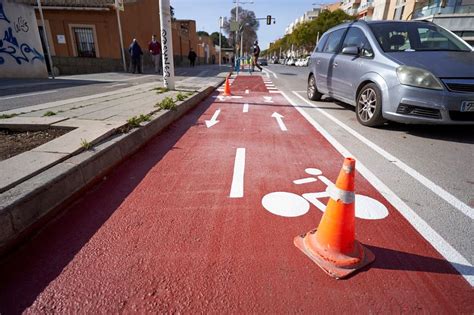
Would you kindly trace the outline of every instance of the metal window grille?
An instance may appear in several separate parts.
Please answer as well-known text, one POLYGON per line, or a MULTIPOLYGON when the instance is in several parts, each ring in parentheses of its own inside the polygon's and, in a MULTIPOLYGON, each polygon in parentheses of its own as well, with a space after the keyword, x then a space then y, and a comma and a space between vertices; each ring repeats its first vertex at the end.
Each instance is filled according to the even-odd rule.
POLYGON ((93 29, 89 27, 73 27, 73 32, 75 37, 77 53, 79 57, 84 57, 95 58, 96 56, 95 41, 94 43, 93 29))

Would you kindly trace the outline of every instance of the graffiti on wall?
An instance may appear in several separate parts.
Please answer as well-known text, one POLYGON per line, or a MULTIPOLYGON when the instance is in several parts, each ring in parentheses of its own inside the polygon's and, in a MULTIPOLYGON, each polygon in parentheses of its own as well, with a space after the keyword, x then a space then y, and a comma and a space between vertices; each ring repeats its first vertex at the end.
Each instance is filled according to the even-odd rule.
POLYGON ((45 59, 44 56, 36 49, 25 43, 20 43, 15 35, 17 33, 24 32, 26 33, 30 31, 27 21, 21 16, 13 23, 13 27, 15 28, 15 34, 10 21, 5 12, 3 7, 3 3, 0 2, 0 23, 8 23, 8 26, 4 32, 3 40, 0 33, 0 65, 5 64, 5 58, 13 58, 17 64, 28 63, 38 60, 44 63, 45 59))

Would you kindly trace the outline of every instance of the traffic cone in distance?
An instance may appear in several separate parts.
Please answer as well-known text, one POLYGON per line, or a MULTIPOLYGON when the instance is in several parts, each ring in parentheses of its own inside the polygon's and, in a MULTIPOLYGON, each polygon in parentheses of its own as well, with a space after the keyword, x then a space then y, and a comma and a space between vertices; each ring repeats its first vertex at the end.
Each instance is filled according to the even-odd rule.
POLYGON ((229 81, 229 76, 227 76, 226 79, 225 83, 224 94, 222 95, 226 96, 230 96, 232 95, 231 93, 229 81))
POLYGON ((371 263, 375 260, 374 254, 355 239, 355 196, 354 192, 355 160, 351 158, 346 158, 338 177, 335 186, 328 186, 327 192, 329 193, 330 197, 323 216, 317 229, 312 230, 305 234, 297 236, 294 240, 294 244, 298 248, 318 265, 322 269, 331 276, 337 279, 343 278, 371 263))

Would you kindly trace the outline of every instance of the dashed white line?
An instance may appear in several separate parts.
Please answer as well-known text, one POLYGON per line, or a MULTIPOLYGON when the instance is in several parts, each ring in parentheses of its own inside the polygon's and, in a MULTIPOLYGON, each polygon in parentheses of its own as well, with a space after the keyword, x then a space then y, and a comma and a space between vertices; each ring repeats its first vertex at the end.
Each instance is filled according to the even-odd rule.
MULTIPOLYGON (((362 163, 358 161, 356 165, 357 170, 396 208, 425 239, 461 274, 471 286, 474 286, 474 276, 472 272, 473 265, 465 258, 444 239, 425 221, 420 217, 386 185, 380 180, 362 163)), ((282 91, 282 94, 308 122, 330 142, 333 147, 345 157, 356 157, 352 154, 343 146, 306 112, 301 108, 282 91)))
POLYGON ((249 108, 249 104, 247 103, 246 102, 243 106, 243 112, 246 113, 248 112, 249 108))
POLYGON ((246 148, 237 148, 236 153, 234 165, 233 179, 232 181, 230 194, 230 198, 242 198, 244 194, 244 180, 245 164, 245 160, 246 148))

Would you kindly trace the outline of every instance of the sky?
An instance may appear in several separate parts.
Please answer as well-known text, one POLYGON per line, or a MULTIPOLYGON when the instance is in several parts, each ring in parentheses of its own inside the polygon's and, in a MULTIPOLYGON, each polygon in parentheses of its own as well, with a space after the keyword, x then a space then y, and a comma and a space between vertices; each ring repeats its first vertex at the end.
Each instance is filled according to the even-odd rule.
MULTIPOLYGON (((318 0, 239 0, 239 3, 246 2, 253 2, 253 4, 247 3, 239 5, 245 9, 254 11, 257 18, 265 18, 269 15, 276 19, 276 24, 267 25, 265 20, 260 20, 260 26, 257 32, 259 43, 262 50, 267 49, 270 43, 283 36, 287 26, 297 18, 301 17, 305 12, 310 10, 314 7, 312 3, 331 3, 337 1, 318 0)), ((171 5, 175 10, 175 17, 178 19, 190 19, 196 21, 197 31, 205 31, 210 33, 219 31, 218 21, 220 16, 226 17, 230 17, 230 11, 235 5, 234 0, 170 0, 171 5)))

